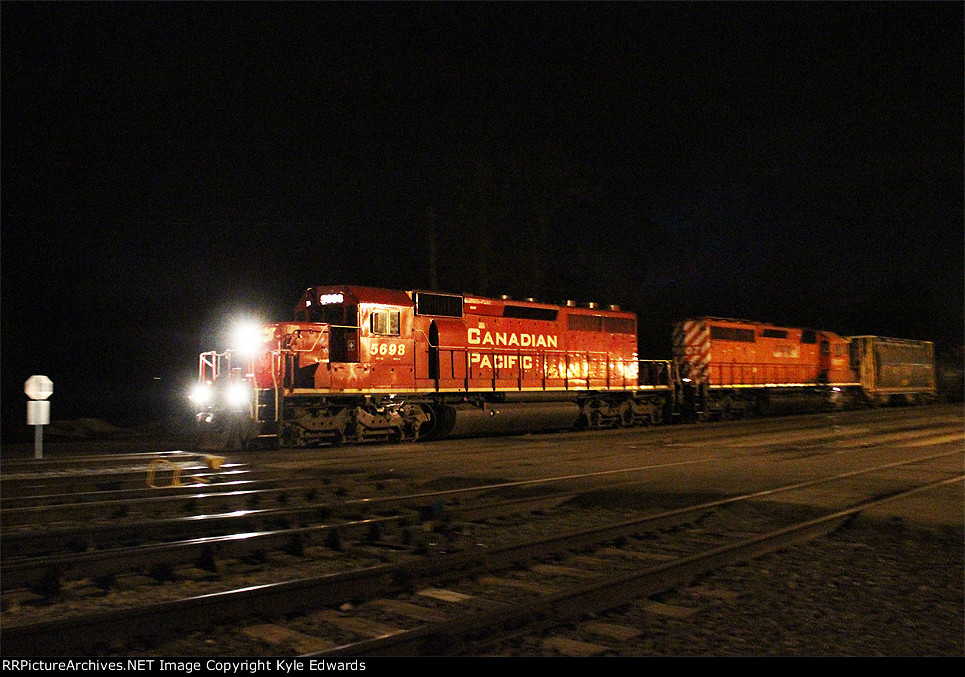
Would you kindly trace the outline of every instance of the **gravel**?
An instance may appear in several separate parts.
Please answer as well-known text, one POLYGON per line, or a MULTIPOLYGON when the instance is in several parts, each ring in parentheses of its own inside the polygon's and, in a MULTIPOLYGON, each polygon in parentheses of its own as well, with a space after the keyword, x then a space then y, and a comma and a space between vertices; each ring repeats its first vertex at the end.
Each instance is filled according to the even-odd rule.
MULTIPOLYGON (((965 655, 965 574, 963 533, 956 528, 939 525, 910 525, 898 519, 884 521, 858 520, 828 537, 717 572, 671 593, 631 604, 593 620, 637 629, 638 635, 608 650, 607 655, 640 656, 948 657, 965 655)), ((544 638, 538 646, 518 647, 515 655, 560 655, 556 645, 544 638)), ((583 630, 574 625, 571 636, 586 639, 583 630)))

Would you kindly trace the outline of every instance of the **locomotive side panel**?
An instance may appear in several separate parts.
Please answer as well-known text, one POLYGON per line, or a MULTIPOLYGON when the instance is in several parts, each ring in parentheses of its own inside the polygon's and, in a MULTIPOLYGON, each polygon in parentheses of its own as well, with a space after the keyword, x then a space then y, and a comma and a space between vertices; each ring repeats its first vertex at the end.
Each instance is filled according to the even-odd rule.
POLYGON ((509 305, 504 302, 483 303, 478 299, 467 299, 465 347, 467 351, 470 390, 534 390, 551 389, 555 387, 558 357, 566 352, 565 340, 558 321, 558 310, 554 308, 509 305), (528 313, 531 317, 519 317, 528 313))
POLYGON ((818 348, 815 333, 806 331, 745 324, 714 322, 710 326, 711 346, 710 383, 717 386, 794 386, 818 382, 818 348))
POLYGON ((710 348, 710 328, 704 319, 689 319, 674 325, 672 337, 672 354, 679 376, 686 387, 699 387, 707 383, 709 374, 710 348))
POLYGON ((319 323, 328 337, 327 359, 318 360, 313 383, 305 384, 302 378, 296 382, 286 381, 286 386, 323 392, 356 393, 413 387, 412 315, 411 300, 404 292, 374 288, 346 286, 342 287, 316 287, 308 289, 296 305, 295 318, 319 323))
POLYGON ((417 380, 420 390, 483 392, 597 390, 632 389, 637 386, 636 321, 632 314, 613 311, 572 310, 568 308, 537 303, 466 297, 462 317, 415 317, 417 363, 417 380))
POLYGON ((430 392, 468 390, 468 361, 465 346, 466 327, 462 319, 438 317, 418 317, 414 319, 415 382, 417 390, 430 392))
POLYGON ((569 311, 566 320, 566 335, 569 352, 566 368, 569 381, 591 390, 616 390, 636 388, 638 384, 639 366, 637 360, 637 335, 636 318, 632 314, 611 312, 606 315, 583 311, 569 311))
POLYGON ((820 339, 821 368, 826 377, 827 383, 840 387, 855 387, 858 383, 858 376, 856 371, 851 368, 849 361, 849 339, 829 332, 822 332, 818 335, 820 339))

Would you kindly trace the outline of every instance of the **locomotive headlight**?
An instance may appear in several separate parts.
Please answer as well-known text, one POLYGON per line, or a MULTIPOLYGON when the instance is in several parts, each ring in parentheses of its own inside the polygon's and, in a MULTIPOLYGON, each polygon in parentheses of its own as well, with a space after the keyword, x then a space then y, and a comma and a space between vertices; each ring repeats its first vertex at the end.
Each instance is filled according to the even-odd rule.
POLYGON ((252 356, 263 350, 266 339, 266 331, 264 326, 258 322, 249 320, 236 323, 233 329, 231 340, 231 346, 239 355, 246 356, 252 356))
POLYGON ((229 407, 235 408, 239 408, 247 406, 251 398, 251 389, 246 383, 233 383, 225 390, 225 399, 229 407))
POLYGON ((192 388, 189 395, 189 399, 193 401, 198 406, 203 407, 211 404, 213 397, 213 389, 209 384, 203 383, 199 383, 192 388))

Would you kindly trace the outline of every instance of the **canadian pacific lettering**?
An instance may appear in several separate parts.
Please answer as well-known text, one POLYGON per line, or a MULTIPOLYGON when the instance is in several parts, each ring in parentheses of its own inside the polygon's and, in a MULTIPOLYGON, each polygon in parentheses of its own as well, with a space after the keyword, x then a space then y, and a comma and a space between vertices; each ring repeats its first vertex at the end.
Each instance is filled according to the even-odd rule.
POLYGON ((484 331, 478 328, 468 328, 468 343, 472 345, 482 345, 528 347, 558 348, 558 336, 546 334, 503 332, 494 332, 484 331))

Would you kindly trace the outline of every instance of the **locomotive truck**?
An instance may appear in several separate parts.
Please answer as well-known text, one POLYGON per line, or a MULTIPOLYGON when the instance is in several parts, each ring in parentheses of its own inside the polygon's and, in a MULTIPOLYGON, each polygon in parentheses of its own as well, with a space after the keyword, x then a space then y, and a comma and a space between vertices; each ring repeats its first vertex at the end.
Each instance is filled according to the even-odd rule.
POLYGON ((294 320, 258 326, 248 346, 201 353, 194 395, 202 447, 230 448, 257 445, 305 446, 372 439, 413 440, 434 437, 512 433, 551 429, 631 426, 685 419, 728 418, 777 409, 843 406, 860 401, 877 403, 894 396, 919 400, 935 396, 935 378, 931 343, 874 337, 844 337, 828 332, 709 317, 678 323, 673 331, 673 360, 638 358, 636 316, 613 306, 541 303, 534 301, 352 286, 316 286, 305 291, 294 308, 294 320))

